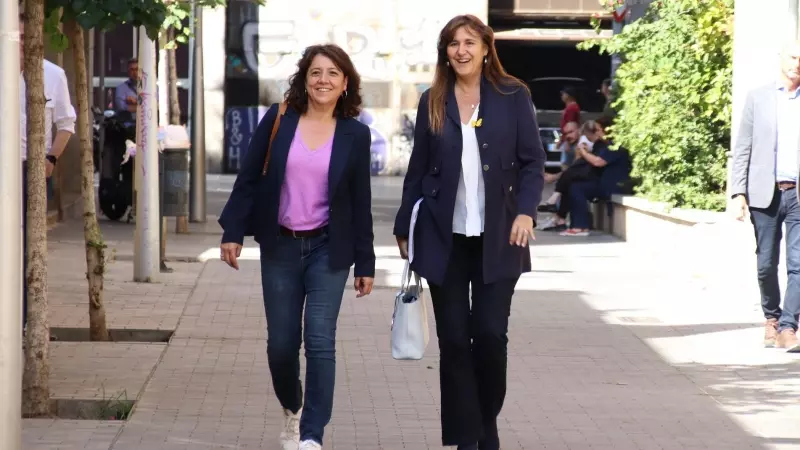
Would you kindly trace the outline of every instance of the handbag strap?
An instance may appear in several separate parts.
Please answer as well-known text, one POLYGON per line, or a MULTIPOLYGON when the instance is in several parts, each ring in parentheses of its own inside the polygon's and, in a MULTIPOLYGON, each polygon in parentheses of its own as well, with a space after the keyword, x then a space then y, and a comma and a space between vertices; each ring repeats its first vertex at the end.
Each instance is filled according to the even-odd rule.
POLYGON ((262 176, 266 175, 270 159, 271 153, 271 148, 275 137, 277 133, 282 116, 285 114, 287 107, 287 103, 284 101, 279 104, 278 114, 277 115, 272 128, 267 151, 262 172, 262 176))

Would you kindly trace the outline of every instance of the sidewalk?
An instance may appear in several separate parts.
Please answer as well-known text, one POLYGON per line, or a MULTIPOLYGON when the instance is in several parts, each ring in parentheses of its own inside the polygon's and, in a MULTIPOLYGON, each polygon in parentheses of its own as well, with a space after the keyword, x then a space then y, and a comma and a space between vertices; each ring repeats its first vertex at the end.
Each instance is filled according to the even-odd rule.
MULTIPOLYGON (((535 270, 520 281, 511 313, 508 396, 500 420, 502 449, 800 449, 798 368, 797 357, 760 347, 760 324, 757 298, 733 296, 643 256, 639 250, 605 236, 575 239, 539 233, 532 249, 535 270)), ((132 283, 131 225, 107 225, 106 240, 117 249, 117 260, 109 267, 105 294, 110 327, 176 330, 169 343, 54 343, 52 348, 53 394, 60 397, 102 396, 97 387, 102 383, 108 393, 125 389, 139 400, 128 422, 94 421, 25 420, 24 449, 275 449, 282 411, 271 390, 266 358, 265 325, 257 258, 251 250, 237 273, 214 258, 204 262, 169 262, 176 271, 154 285, 132 283)), ((403 263, 396 255, 391 227, 399 191, 397 180, 377 179, 373 192, 376 227, 377 289, 363 300, 346 290, 338 327, 336 405, 325 439, 325 449, 420 450, 441 448, 438 415, 438 349, 434 338, 424 361, 392 361, 388 339, 393 300, 403 263)), ((64 224, 50 236, 50 275, 51 326, 87 326, 81 224, 64 224)), ((188 236, 169 235, 168 255, 187 261, 219 245, 214 219, 188 236)))

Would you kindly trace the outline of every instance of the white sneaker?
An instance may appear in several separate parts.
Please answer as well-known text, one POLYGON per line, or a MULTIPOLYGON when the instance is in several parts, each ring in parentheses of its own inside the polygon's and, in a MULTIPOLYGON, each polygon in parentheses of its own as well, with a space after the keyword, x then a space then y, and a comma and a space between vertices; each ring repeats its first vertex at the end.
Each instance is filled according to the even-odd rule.
POLYGON ((281 450, 298 450, 300 436, 299 427, 302 407, 296 414, 287 409, 284 409, 284 427, 280 434, 279 440, 281 445, 281 450))
POLYGON ((322 450, 322 445, 312 440, 304 440, 301 444, 300 442, 299 450, 322 450))

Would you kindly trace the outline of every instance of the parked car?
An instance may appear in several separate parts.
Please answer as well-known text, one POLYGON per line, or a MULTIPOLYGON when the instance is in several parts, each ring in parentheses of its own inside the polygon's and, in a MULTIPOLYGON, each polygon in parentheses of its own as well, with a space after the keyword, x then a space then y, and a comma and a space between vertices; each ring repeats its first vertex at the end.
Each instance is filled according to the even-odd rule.
POLYGON ((560 130, 556 127, 540 127, 539 132, 543 147, 546 153, 546 163, 545 165, 546 169, 560 169, 561 163, 560 164, 562 153, 559 148, 559 144, 560 130))

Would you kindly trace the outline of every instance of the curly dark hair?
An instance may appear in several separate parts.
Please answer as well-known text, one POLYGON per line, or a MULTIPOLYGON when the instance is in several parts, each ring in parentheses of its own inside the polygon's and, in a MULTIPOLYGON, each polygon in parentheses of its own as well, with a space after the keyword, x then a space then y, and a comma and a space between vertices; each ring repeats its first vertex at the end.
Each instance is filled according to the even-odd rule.
POLYGON ((290 85, 285 95, 285 99, 288 105, 301 114, 306 113, 308 106, 308 97, 306 93, 306 77, 312 61, 318 55, 323 55, 330 59, 342 72, 348 81, 346 88, 347 95, 338 99, 335 111, 337 115, 344 118, 353 118, 358 117, 361 111, 362 101, 360 90, 360 77, 347 53, 337 45, 331 44, 309 46, 305 49, 297 65, 297 71, 289 78, 290 85))

